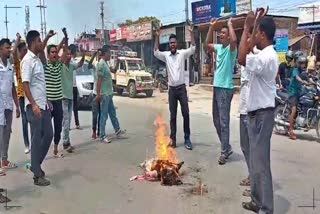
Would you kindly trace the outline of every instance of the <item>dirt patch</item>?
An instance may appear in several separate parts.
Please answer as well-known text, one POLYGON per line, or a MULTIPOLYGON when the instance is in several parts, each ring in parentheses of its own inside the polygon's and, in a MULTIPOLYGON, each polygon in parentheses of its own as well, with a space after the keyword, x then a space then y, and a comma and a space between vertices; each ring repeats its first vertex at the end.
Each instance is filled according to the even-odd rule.
POLYGON ((187 184, 184 186, 189 186, 184 189, 184 193, 188 195, 189 196, 194 196, 192 195, 199 196, 204 196, 208 193, 208 189, 206 185, 204 183, 203 184, 201 179, 200 178, 196 184, 187 184))

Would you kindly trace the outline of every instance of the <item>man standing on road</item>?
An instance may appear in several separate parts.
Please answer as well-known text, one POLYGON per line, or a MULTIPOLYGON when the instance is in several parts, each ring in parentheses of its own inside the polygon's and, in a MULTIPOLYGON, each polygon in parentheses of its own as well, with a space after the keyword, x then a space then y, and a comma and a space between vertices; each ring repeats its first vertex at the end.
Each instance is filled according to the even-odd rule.
POLYGON ((47 98, 51 102, 53 109, 51 113, 53 119, 54 129, 54 150, 53 152, 55 157, 58 157, 58 146, 61 139, 62 123, 63 116, 62 101, 63 97, 62 90, 62 72, 63 64, 59 61, 58 57, 58 53, 57 46, 53 45, 48 45, 47 50, 48 62, 44 65, 45 73, 46 86, 47 98))
POLYGON ((34 173, 34 184, 40 186, 46 186, 50 185, 50 181, 45 178, 45 172, 42 170, 41 165, 47 154, 53 137, 53 132, 51 120, 51 111, 50 113, 51 106, 48 105, 46 93, 46 88, 45 75, 43 65, 38 55, 43 51, 43 44, 42 44, 39 32, 33 30, 28 32, 27 37, 28 51, 21 63, 21 67, 23 87, 27 98, 26 105, 27 118, 31 126, 31 166, 30 170, 34 173))
POLYGON ((229 157, 233 152, 229 141, 230 133, 230 109, 234 91, 233 75, 237 54, 237 39, 232 23, 232 18, 230 18, 227 26, 223 27, 220 32, 219 37, 221 44, 213 44, 213 31, 217 25, 217 20, 212 22, 207 35, 206 44, 207 47, 210 51, 215 53, 217 59, 216 66, 216 70, 214 76, 214 81, 213 106, 212 104, 213 112, 213 120, 219 139, 221 143, 221 155, 218 161, 220 165, 224 165, 229 157))
MULTIPOLYGON (((73 70, 73 107, 74 117, 76 129, 81 129, 79 121, 78 110, 78 91, 77 87, 76 76, 77 70, 73 70)), ((70 44, 72 45, 69 45, 69 49, 71 52, 71 56, 72 56, 71 60, 71 64, 76 64, 75 57, 76 57, 77 49, 75 45, 74 44, 70 44)))
POLYGON ((98 80, 96 65, 95 66, 92 64, 95 57, 96 55, 97 57, 97 62, 101 61, 100 60, 101 53, 101 49, 100 48, 96 54, 95 52, 91 59, 88 66, 88 69, 92 71, 92 73, 94 80, 93 94, 92 109, 92 139, 94 139, 95 140, 98 136, 100 132, 100 103, 97 103, 96 100, 97 88, 96 90, 97 84, 97 78, 98 80))
MULTIPOLYGON (((13 163, 8 160, 8 156, 9 144, 12 131, 13 100, 16 107, 16 114, 17 118, 20 117, 20 111, 19 104, 14 83, 14 77, 12 65, 10 64, 9 60, 11 52, 11 43, 9 39, 1 39, 0 42, 0 99, 1 101, 0 108, 0 154, 1 160, 0 169, 10 169, 18 167, 13 163)), ((5 172, 1 171, 0 170, 0 174, 5 172)))
POLYGON ((62 90, 63 100, 62 99, 63 118, 62 126, 63 132, 63 146, 66 151, 70 153, 74 151, 74 148, 71 144, 70 137, 70 127, 72 115, 73 99, 74 99, 73 92, 73 82, 74 74, 75 70, 83 66, 83 62, 84 64, 85 56, 83 52, 82 57, 79 63, 72 62, 71 60, 72 56, 70 47, 68 47, 68 39, 66 30, 64 29, 65 38, 64 39, 63 53, 61 57, 61 62, 63 63, 62 74, 62 90))
POLYGON ((156 36, 154 50, 154 56, 160 60, 166 63, 168 74, 169 96, 170 122, 171 134, 170 133, 171 142, 171 146, 176 149, 176 132, 177 128, 176 126, 177 112, 178 100, 180 104, 183 117, 184 137, 185 141, 184 142, 185 148, 191 151, 193 147, 190 138, 190 122, 188 100, 188 96, 185 81, 185 73, 184 69, 185 65, 185 60, 192 56, 195 52, 195 42, 194 38, 193 27, 189 26, 188 30, 190 31, 191 37, 191 47, 187 49, 177 50, 177 39, 176 35, 172 34, 169 38, 170 46, 170 51, 165 51, 163 52, 159 51, 159 31, 156 32, 156 36))
POLYGON ((110 143, 112 140, 107 137, 105 128, 107 119, 109 114, 109 116, 112 124, 115 131, 115 135, 118 137, 122 135, 125 131, 121 130, 118 119, 116 114, 116 110, 113 101, 113 85, 112 81, 111 72, 115 72, 118 65, 117 61, 115 68, 111 70, 106 62, 110 60, 111 53, 110 46, 104 45, 101 50, 101 59, 100 59, 96 69, 97 71, 97 91, 96 102, 100 104, 101 113, 100 122, 100 132, 99 136, 102 142, 106 143, 110 143))
POLYGON ((273 214, 274 210, 272 177, 270 165, 270 144, 274 123, 275 92, 278 63, 278 56, 273 47, 273 40, 276 29, 275 21, 270 17, 263 17, 266 13, 263 14, 259 9, 256 17, 252 11, 248 15, 245 25, 240 44, 239 53, 239 63, 247 68, 250 73, 250 77, 248 93, 247 107, 249 123, 250 161, 251 202, 242 203, 243 208, 258 213, 269 214, 273 214), (255 26, 253 32, 251 39, 253 44, 261 51, 257 54, 253 55, 248 55, 249 52, 247 47, 248 33, 251 26, 255 26))
POLYGON ((26 54, 28 49, 27 50, 27 46, 25 42, 21 42, 21 37, 19 33, 17 33, 17 36, 15 45, 13 51, 13 56, 14 68, 16 73, 17 83, 17 94, 19 101, 20 108, 22 120, 23 137, 24 141, 25 149, 25 154, 28 154, 30 151, 30 144, 29 137, 28 122, 26 117, 25 102, 25 95, 23 89, 20 66, 21 61, 26 54))

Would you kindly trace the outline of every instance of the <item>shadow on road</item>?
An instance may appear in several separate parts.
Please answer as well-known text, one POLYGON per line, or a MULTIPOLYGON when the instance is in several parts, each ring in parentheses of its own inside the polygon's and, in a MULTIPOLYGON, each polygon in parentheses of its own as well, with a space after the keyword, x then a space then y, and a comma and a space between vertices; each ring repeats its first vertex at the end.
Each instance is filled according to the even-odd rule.
POLYGON ((291 203, 285 198, 279 195, 274 195, 274 204, 275 202, 274 206, 276 209, 274 213, 284 214, 288 213, 289 209, 291 205, 291 203))

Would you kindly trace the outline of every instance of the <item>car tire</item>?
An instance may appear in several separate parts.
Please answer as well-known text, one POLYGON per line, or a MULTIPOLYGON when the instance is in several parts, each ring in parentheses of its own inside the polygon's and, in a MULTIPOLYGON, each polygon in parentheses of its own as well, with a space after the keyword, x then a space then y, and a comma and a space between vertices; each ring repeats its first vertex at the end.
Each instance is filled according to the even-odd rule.
POLYGON ((152 97, 153 93, 153 90, 149 90, 145 92, 147 97, 152 97))
POLYGON ((131 98, 135 98, 137 94, 136 87, 136 86, 135 82, 130 82, 129 85, 129 97, 131 98))

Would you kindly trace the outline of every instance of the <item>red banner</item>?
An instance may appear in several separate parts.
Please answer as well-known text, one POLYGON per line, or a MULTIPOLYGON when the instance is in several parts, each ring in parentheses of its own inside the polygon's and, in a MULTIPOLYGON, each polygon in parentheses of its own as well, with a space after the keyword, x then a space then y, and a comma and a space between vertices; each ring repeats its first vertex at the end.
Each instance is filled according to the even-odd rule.
POLYGON ((117 30, 115 29, 111 30, 109 33, 109 37, 111 42, 116 41, 117 41, 117 30))

